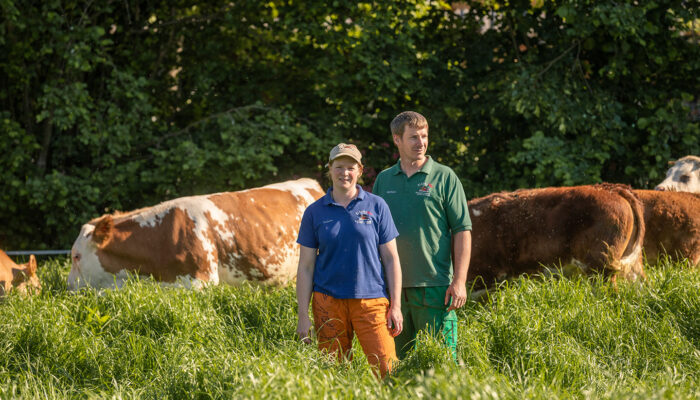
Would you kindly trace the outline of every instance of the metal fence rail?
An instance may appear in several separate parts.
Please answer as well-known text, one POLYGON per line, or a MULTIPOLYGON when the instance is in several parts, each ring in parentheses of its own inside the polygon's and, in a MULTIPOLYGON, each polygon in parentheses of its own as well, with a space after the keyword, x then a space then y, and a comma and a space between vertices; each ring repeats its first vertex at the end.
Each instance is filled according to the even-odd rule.
POLYGON ((72 252, 69 250, 25 250, 21 251, 4 251, 9 256, 27 256, 32 254, 36 256, 55 255, 68 255, 72 252))

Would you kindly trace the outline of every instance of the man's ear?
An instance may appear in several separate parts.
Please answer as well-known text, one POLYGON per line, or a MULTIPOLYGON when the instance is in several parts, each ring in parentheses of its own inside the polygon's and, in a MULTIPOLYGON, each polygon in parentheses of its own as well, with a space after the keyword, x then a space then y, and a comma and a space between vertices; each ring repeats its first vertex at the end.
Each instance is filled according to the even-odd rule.
POLYGON ((394 135, 396 134, 392 135, 394 144, 398 146, 401 139, 399 135, 394 135))

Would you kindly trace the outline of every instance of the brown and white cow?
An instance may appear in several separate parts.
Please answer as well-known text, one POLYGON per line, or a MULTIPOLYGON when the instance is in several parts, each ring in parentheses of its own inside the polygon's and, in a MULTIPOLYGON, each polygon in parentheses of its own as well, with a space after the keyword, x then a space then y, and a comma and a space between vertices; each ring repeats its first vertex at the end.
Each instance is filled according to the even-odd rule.
POLYGON ((700 157, 690 155, 681 158, 674 162, 671 162, 672 165, 667 172, 666 177, 660 184, 656 186, 655 190, 678 191, 700 193, 700 157))
POLYGON ((41 284, 36 274, 37 268, 37 264, 35 256, 31 254, 28 262, 20 265, 17 265, 4 251, 0 250, 0 296, 7 294, 12 290, 16 290, 21 293, 29 293, 41 291, 41 284))
POLYGON ((299 249, 295 242, 301 218, 306 207, 325 193, 315 180, 304 178, 253 189, 179 198, 127 213, 107 215, 97 218, 84 225, 72 248, 72 266, 68 280, 69 288, 74 289, 82 286, 105 287, 120 286, 130 273, 151 276, 157 281, 187 286, 219 283, 238 284, 244 281, 279 284, 287 283, 296 276, 299 249))
POLYGON ((469 201, 469 211, 473 222, 472 241, 472 255, 467 278, 479 287, 481 277, 486 285, 526 273, 533 274, 544 272, 546 266, 574 265, 586 272, 596 270, 612 276, 614 281, 618 275, 630 281, 643 276, 642 243, 645 230, 641 203, 626 186, 605 185, 527 189, 506 193, 497 193, 469 201))
POLYGON ((635 194, 641 199, 644 209, 644 216, 646 229, 644 243, 644 249, 648 262, 652 264, 656 263, 659 256, 665 253, 674 258, 687 258, 693 266, 700 264, 700 193, 674 192, 647 190, 634 190, 635 194))

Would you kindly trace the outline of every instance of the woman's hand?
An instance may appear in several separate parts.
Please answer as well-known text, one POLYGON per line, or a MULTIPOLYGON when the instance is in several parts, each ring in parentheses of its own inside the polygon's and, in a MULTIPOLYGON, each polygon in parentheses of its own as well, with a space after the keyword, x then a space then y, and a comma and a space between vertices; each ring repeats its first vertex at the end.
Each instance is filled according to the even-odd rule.
POLYGON ((301 341, 307 344, 311 344, 311 330, 312 324, 310 319, 308 315, 299 315, 298 322, 296 332, 301 341))

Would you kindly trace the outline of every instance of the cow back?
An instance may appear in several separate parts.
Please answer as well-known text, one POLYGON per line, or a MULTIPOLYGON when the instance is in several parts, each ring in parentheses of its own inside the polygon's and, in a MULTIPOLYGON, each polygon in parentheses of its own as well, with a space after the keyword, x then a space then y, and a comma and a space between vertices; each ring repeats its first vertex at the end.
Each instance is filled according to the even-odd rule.
POLYGON ((667 254, 676 259, 686 258, 694 265, 698 265, 700 261, 700 194, 684 192, 677 192, 646 190, 634 190, 643 203, 646 232, 644 243, 644 249, 648 262, 655 264, 661 255, 667 254))
POLYGON ((72 249, 73 264, 68 284, 73 288, 85 284, 98 287, 111 286, 128 277, 128 272, 151 276, 160 282, 177 283, 182 281, 237 284, 246 281, 269 283, 285 283, 295 277, 298 251, 295 241, 300 220, 307 205, 324 194, 318 183, 309 179, 301 179, 237 192, 226 192, 200 196, 183 197, 131 212, 106 215, 91 221, 84 226, 72 249))
POLYGON ((498 193, 469 201, 469 208, 473 223, 473 246, 468 278, 488 284, 523 274, 540 273, 546 265, 574 264, 587 271, 598 270, 610 275, 620 273, 630 278, 643 273, 641 269, 641 243, 644 230, 640 204, 631 193, 628 200, 618 192, 628 189, 616 186, 580 186, 568 187, 518 190, 514 192, 498 193))

